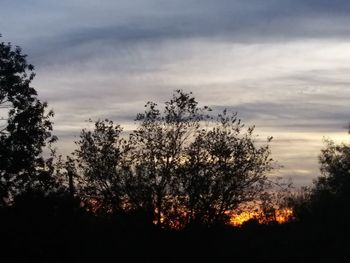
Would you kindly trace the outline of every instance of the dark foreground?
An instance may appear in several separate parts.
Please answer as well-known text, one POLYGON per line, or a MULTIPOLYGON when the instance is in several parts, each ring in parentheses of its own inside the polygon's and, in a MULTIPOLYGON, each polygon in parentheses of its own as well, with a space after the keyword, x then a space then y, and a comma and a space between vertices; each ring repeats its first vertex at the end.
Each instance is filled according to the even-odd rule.
POLYGON ((194 228, 181 231, 170 231, 160 230, 155 227, 145 225, 130 218, 99 218, 89 215, 80 213, 62 214, 48 214, 43 211, 31 211, 24 209, 24 211, 3 210, 1 216, 1 262, 311 262, 350 262, 349 230, 341 226, 304 223, 298 223, 259 225, 252 221, 239 228, 228 227, 194 228))

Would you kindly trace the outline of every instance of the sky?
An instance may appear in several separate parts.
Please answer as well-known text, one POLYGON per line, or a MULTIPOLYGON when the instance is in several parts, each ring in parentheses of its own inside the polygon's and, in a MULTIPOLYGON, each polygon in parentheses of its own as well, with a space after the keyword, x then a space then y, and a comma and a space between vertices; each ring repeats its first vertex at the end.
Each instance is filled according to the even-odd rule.
POLYGON ((350 113, 350 1, 344 0, 167 0, 62 0, 58 1, 38 0, 0 0, 0 31, 3 40, 21 46, 30 63, 34 64, 37 75, 33 83, 41 98, 55 111, 55 132, 60 140, 58 144, 59 150, 65 154, 72 152, 81 128, 88 127, 87 119, 109 118, 123 125, 127 131, 133 128, 136 113, 142 112, 145 102, 150 101, 161 103, 167 100, 175 89, 192 92, 201 105, 208 105, 217 110, 226 108, 230 111, 237 112, 244 124, 256 126, 256 133, 262 138, 273 135, 272 154, 281 167, 274 174, 291 179, 298 185, 310 184, 319 173, 318 156, 323 144, 323 138, 331 138, 338 142, 350 140, 347 131, 350 113))

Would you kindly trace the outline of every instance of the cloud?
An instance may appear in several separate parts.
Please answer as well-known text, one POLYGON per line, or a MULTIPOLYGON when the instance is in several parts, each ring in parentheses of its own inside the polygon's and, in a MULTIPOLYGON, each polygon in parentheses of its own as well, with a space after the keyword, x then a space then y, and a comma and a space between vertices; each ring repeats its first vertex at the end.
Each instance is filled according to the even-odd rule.
POLYGON ((266 102, 247 103, 234 106, 212 106, 212 108, 219 111, 225 108, 234 112, 239 112, 239 117, 251 123, 265 127, 274 127, 277 129, 286 129, 312 132, 313 131, 323 132, 339 130, 340 131, 345 129, 347 123, 350 121, 348 112, 349 108, 347 105, 338 105, 322 103, 314 103, 303 100, 297 102, 293 100, 281 102, 274 102, 270 103, 266 102))
MULTIPOLYGON (((238 43, 283 42, 308 38, 327 39, 331 38, 340 39, 348 38, 350 34, 348 13, 350 9, 349 1, 303 0, 266 0, 238 1, 220 0, 216 1, 202 0, 181 0, 175 1, 145 0, 129 1, 125 0, 115 1, 105 0, 99 4, 95 1, 71 1, 65 0, 52 3, 41 0, 21 2, 5 0, 0 11, 0 21, 3 26, 3 34, 6 38, 23 46, 32 56, 37 64, 46 63, 59 59, 61 55, 69 53, 72 61, 88 56, 79 52, 79 48, 98 46, 102 49, 107 47, 115 49, 146 42, 154 42, 192 38, 216 39, 224 39, 238 43)), ((94 52, 98 52, 99 48, 90 48, 94 52)))
POLYGON ((116 1, 66 0, 52 2, 41 0, 18 1, 3 0, 0 15, 2 39, 21 46, 31 62, 36 66, 37 77, 33 83, 43 100, 47 100, 56 113, 55 126, 64 152, 69 152, 73 147, 72 140, 78 135, 80 128, 87 127, 86 119, 111 118, 131 130, 136 113, 142 111, 145 102, 151 100, 161 103, 168 99, 175 88, 193 92, 199 102, 220 109, 224 107, 237 111, 244 122, 257 125, 259 133, 276 137, 274 147, 277 159, 286 167, 278 172, 285 176, 293 176, 301 182, 310 181, 317 173, 317 154, 322 144, 323 135, 343 138, 348 120, 350 92, 349 85, 350 62, 349 25, 350 1, 341 0, 250 0, 181 0, 173 1, 151 0, 120 0, 116 1))

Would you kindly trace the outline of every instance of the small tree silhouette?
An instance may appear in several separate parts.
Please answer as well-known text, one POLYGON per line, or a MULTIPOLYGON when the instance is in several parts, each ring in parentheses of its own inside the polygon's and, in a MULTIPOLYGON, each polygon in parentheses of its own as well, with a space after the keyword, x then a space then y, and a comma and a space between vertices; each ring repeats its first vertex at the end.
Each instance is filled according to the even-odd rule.
POLYGON ((350 220, 350 213, 346 208, 350 200, 350 146, 344 143, 338 144, 331 140, 325 140, 325 145, 319 157, 320 167, 322 175, 315 179, 313 186, 305 189, 299 197, 294 199, 294 204, 297 218, 302 221, 309 222, 336 227, 341 227, 348 224, 348 220, 350 220))
POLYGON ((99 206, 103 210, 115 213, 122 211, 124 195, 125 191, 123 181, 124 155, 127 153, 128 149, 127 141, 120 137, 122 129, 119 125, 115 125, 112 121, 106 119, 102 121, 96 121, 94 131, 83 129, 80 135, 80 140, 76 142, 77 148, 67 163, 67 170, 70 176, 70 188, 73 188, 73 177, 78 176, 75 180, 79 180, 79 195, 85 200, 96 202, 96 206, 99 206))

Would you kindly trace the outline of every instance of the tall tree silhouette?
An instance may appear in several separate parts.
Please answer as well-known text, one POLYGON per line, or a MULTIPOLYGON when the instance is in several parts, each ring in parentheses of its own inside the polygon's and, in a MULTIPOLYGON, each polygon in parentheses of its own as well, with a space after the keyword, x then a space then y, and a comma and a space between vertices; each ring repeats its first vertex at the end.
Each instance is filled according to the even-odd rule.
POLYGON ((197 102, 191 94, 185 93, 178 89, 169 101, 166 102, 163 112, 158 108, 157 103, 149 102, 145 105, 146 109, 144 113, 138 115, 136 119, 139 123, 139 127, 131 134, 130 140, 133 147, 132 156, 134 171, 127 179, 128 188, 133 190, 128 191, 132 205, 139 209, 143 209, 153 216, 158 225, 165 224, 171 213, 175 212, 179 208, 177 195, 180 184, 180 180, 178 170, 183 160, 185 152, 185 148, 200 125, 200 121, 205 117, 204 113, 209 109, 207 107, 199 108, 197 102))
POLYGON ((45 170, 45 160, 43 157, 43 148, 50 141, 56 140, 51 134, 52 126, 50 119, 53 115, 52 111, 46 112, 47 103, 38 100, 36 90, 30 85, 35 75, 33 65, 27 63, 26 55, 23 55, 20 47, 14 47, 9 43, 0 42, 0 49, 0 142, 0 203, 5 204, 15 195, 28 189, 32 189, 40 187, 48 187, 53 179, 45 170))

